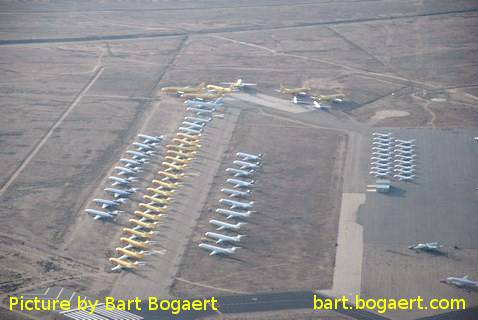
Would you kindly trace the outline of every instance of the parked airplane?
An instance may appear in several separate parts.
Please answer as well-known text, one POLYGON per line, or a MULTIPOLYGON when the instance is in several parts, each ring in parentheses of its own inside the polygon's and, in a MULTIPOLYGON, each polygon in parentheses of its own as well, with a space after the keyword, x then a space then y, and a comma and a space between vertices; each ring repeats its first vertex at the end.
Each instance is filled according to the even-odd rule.
POLYGON ((328 105, 326 105, 319 103, 319 102, 314 100, 313 103, 314 107, 319 110, 324 110, 332 108, 328 105))
POLYGON ((187 148, 193 149, 202 147, 202 145, 200 145, 198 141, 189 140, 185 139, 177 138, 173 138, 173 142, 177 143, 177 145, 184 146, 189 147, 187 148))
POLYGON ((221 84, 229 85, 236 88, 241 89, 243 89, 249 87, 255 86, 258 84, 254 83, 245 83, 241 80, 243 79, 239 79, 235 82, 221 82, 221 84))
POLYGON ((373 136, 384 137, 392 137, 392 133, 391 132, 387 133, 383 133, 376 132, 372 133, 373 136))
POLYGON ((247 218, 250 216, 251 212, 251 211, 244 212, 240 212, 226 209, 219 208, 215 210, 218 213, 226 216, 226 219, 237 218, 247 218))
POLYGON ((172 196, 175 191, 176 190, 167 190, 155 188, 147 188, 147 191, 149 191, 155 194, 158 194, 163 196, 168 197, 172 196))
POLYGON ((138 142, 133 142, 133 145, 137 147, 137 150, 141 152, 142 151, 149 151, 153 150, 154 147, 152 145, 138 142))
POLYGON ((375 176, 377 178, 381 178, 389 176, 390 175, 386 173, 382 173, 374 172, 376 173, 371 173, 371 175, 375 176))
POLYGON ((416 167, 416 165, 402 165, 398 164, 394 166, 395 168, 408 169, 412 169, 416 167))
POLYGON ((163 92, 168 93, 192 93, 199 92, 204 90, 206 86, 206 82, 202 82, 195 87, 188 86, 184 87, 178 87, 180 86, 174 87, 164 87, 160 90, 163 92))
POLYGON ((248 177, 252 176, 255 172, 254 170, 242 170, 234 168, 226 168, 226 170, 225 171, 231 174, 236 177, 248 177))
POLYGON ((468 275, 463 276, 465 277, 448 277, 444 280, 441 282, 443 282, 454 285, 461 288, 478 288, 478 281, 474 281, 469 279, 468 275))
POLYGON ((219 107, 223 106, 223 102, 222 98, 220 98, 210 101, 190 100, 187 100, 183 103, 188 107, 192 107, 196 108, 214 110, 219 107))
POLYGON ((393 150, 392 147, 385 147, 374 146, 373 145, 372 150, 382 151, 385 152, 391 152, 393 150))
POLYGON ((375 141, 371 144, 374 146, 381 147, 389 147, 393 146, 393 142, 387 142, 379 141, 375 141))
POLYGON ((210 117, 206 118, 202 118, 186 116, 184 119, 190 121, 192 121, 196 123, 202 123, 206 124, 212 120, 212 118, 210 117))
POLYGON ((390 157, 387 157, 375 156, 370 158, 372 159, 370 160, 379 160, 386 161, 390 161, 394 158, 390 157))
POLYGON ((242 159, 244 161, 254 160, 255 161, 262 161, 263 155, 264 154, 251 154, 242 152, 238 152, 237 154, 236 152, 236 157, 238 157, 242 159))
POLYGON ((203 129, 205 125, 206 124, 199 124, 194 122, 184 121, 181 123, 186 126, 191 127, 197 130, 203 130, 203 129))
POLYGON ((160 180, 154 179, 156 180, 152 180, 152 183, 156 184, 162 187, 170 189, 174 189, 178 188, 179 184, 178 182, 168 182, 160 180))
POLYGON ((232 209, 240 208, 241 209, 249 209, 253 208, 254 202, 255 201, 246 202, 248 203, 227 199, 220 199, 219 202, 227 205, 232 209))
POLYGON ((414 179, 415 177, 415 175, 410 175, 408 176, 397 174, 393 176, 395 178, 401 181, 410 181, 414 179))
POLYGON ((181 164, 186 165, 194 159, 190 158, 181 158, 177 156, 175 157, 170 156, 166 156, 165 159, 172 162, 173 163, 177 164, 177 163, 181 164))
POLYGON ((393 153, 391 152, 387 152, 376 151, 372 152, 372 155, 376 156, 391 157, 393 153))
POLYGON ((311 97, 314 101, 336 102, 343 102, 343 100, 345 96, 344 94, 338 94, 326 95, 316 94, 312 94, 311 97))
POLYGON ((231 197, 248 197, 250 194, 250 190, 242 191, 232 189, 224 188, 220 190, 222 192, 229 195, 231 197))
POLYGON ((228 87, 224 87, 210 84, 205 87, 208 89, 214 91, 218 93, 232 93, 233 91, 237 91, 235 87, 232 84, 228 87))
POLYGON ((163 171, 159 171, 158 174, 161 176, 171 179, 175 180, 179 180, 183 179, 184 175, 183 173, 179 174, 174 174, 167 172, 163 171))
POLYGON ((126 164, 124 165, 127 167, 140 167, 144 165, 148 161, 139 161, 130 159, 122 158, 119 161, 126 164))
POLYGON ((133 219, 129 219, 129 222, 136 225, 137 226, 139 226, 143 228, 152 229, 156 228, 156 226, 160 223, 156 221, 152 222, 145 222, 143 218, 140 219, 142 220, 133 219))
POLYGON ((396 139, 396 142, 400 144, 409 145, 413 143, 414 141, 415 143, 415 139, 407 140, 396 139))
POLYGON ((104 191, 108 192, 113 194, 115 198, 121 198, 121 197, 125 198, 132 194, 133 193, 139 190, 140 189, 135 188, 123 189, 109 188, 105 188, 104 191))
POLYGON ((179 127, 178 130, 184 132, 189 133, 187 134, 199 135, 201 134, 201 130, 197 130, 187 127, 179 127))
POLYGON ((214 109, 204 109, 192 107, 188 107, 187 110, 190 111, 195 112, 197 114, 206 114, 211 115, 216 110, 214 109))
POLYGON ((93 203, 94 202, 102 207, 103 209, 113 207, 117 207, 126 202, 128 200, 124 198, 122 198, 115 200, 97 199, 93 199, 93 203))
POLYGON ((93 216, 95 220, 102 219, 111 219, 116 218, 117 215, 122 212, 117 210, 105 212, 103 211, 92 209, 86 209, 85 211, 89 214, 93 216))
POLYGON ((227 179, 226 181, 231 184, 234 185, 235 188, 248 188, 253 186, 255 182, 254 180, 249 181, 245 181, 237 179, 234 179, 230 178, 232 179, 227 179))
POLYGON ((146 264, 143 262, 138 261, 132 262, 124 261, 124 260, 116 258, 111 258, 108 260, 112 263, 117 265, 116 266, 110 269, 113 271, 118 271, 122 269, 136 269, 140 266, 146 264))
POLYGON ((236 160, 232 162, 234 163, 234 164, 239 166, 241 170, 246 169, 256 169, 260 167, 262 165, 259 163, 253 163, 245 161, 237 160, 236 160))
POLYGON ((191 140, 198 142, 199 142, 199 136, 201 136, 200 134, 198 135, 191 135, 186 133, 179 132, 179 133, 175 134, 179 137, 191 140))
POLYGON ((303 87, 291 88, 284 87, 281 83, 280 88, 278 91, 283 94, 289 94, 293 95, 300 94, 307 94, 311 89, 307 87, 303 87))
POLYGON ((391 142, 394 142, 395 141, 393 137, 391 136, 374 136, 373 139, 373 141, 391 142))
POLYGON ((440 251, 440 248, 444 247, 437 242, 430 242, 428 243, 420 243, 413 245, 412 245, 407 248, 417 251, 421 251, 419 250, 426 251, 440 251))
POLYGON ((120 240, 121 241, 129 244, 125 247, 125 249, 134 248, 144 249, 144 250, 148 249, 150 244, 156 243, 156 241, 152 241, 148 240, 144 241, 136 240, 129 238, 125 237, 121 237, 120 240))
POLYGON ((405 146, 399 145, 395 145, 395 150, 398 151, 411 151, 415 150, 415 149, 414 145, 405 146))
POLYGON ((234 254, 237 249, 241 247, 232 247, 226 248, 218 247, 213 245, 202 243, 201 242, 198 246, 203 249, 210 251, 210 255, 223 254, 227 255, 232 254, 234 254))
POLYGON ((170 202, 170 198, 163 199, 156 197, 152 197, 148 195, 143 195, 143 199, 151 201, 155 203, 158 203, 162 205, 168 205, 170 202))
POLYGON ((190 99, 196 99, 210 101, 210 100, 214 100, 223 96, 223 93, 213 93, 207 92, 205 93, 185 93, 181 94, 182 99, 183 98, 190 99))
POLYGON ((118 170, 118 175, 127 175, 132 176, 136 175, 141 172, 144 171, 136 167, 135 168, 131 167, 133 168, 120 167, 118 166, 114 168, 117 172, 118 170))
POLYGON ((179 165, 167 162, 162 162, 162 165, 168 168, 168 169, 165 170, 171 169, 177 171, 181 171, 185 169, 186 167, 186 165, 179 165))
POLYGON ((411 160, 417 157, 415 156, 417 155, 414 155, 416 154, 408 155, 399 154, 394 157, 399 158, 403 160, 411 160))
POLYGON ((414 164, 414 160, 413 159, 411 160, 405 160, 397 159, 393 162, 395 163, 405 165, 412 165, 414 164))
POLYGON ((143 134, 138 134, 138 138, 139 137, 143 139, 143 143, 147 144, 151 144, 160 143, 164 138, 164 136, 154 136, 143 134))
POLYGON ((380 159, 373 161, 372 160, 371 165, 387 165, 391 163, 389 160, 385 160, 380 159))
POLYGON ((155 231, 150 231, 144 232, 146 231, 140 231, 136 229, 127 228, 123 228, 122 231, 125 233, 131 234, 134 240, 135 237, 139 238, 148 239, 150 239, 155 233, 155 231))
POLYGON ((152 155, 153 151, 147 152, 141 152, 137 151, 127 150, 126 153, 132 155, 132 158, 135 160, 141 161, 141 159, 144 159, 143 161, 147 161, 145 159, 148 158, 152 155))
MULTIPOLYGON (((138 211, 134 211, 134 215, 138 217, 139 217, 154 221, 159 221, 162 215, 163 214, 150 214, 146 212, 140 211, 136 210, 138 211)), ((162 207, 161 209, 163 209, 162 207)))
POLYGON ((123 254, 118 259, 122 260, 127 258, 131 258, 138 259, 138 260, 142 259, 147 255, 149 255, 153 254, 149 251, 139 250, 141 251, 134 251, 119 247, 120 248, 115 248, 115 251, 120 254, 123 254))
POLYGON ((235 224, 233 224, 225 222, 218 220, 212 219, 208 221, 213 225, 217 226, 216 230, 223 230, 225 229, 238 231, 243 225, 248 224, 244 222, 239 222, 235 224))
POLYGON ((216 243, 219 244, 225 242, 240 242, 241 238, 245 236, 244 235, 230 236, 213 232, 207 232, 206 231, 205 236, 214 239, 216 239, 216 243))

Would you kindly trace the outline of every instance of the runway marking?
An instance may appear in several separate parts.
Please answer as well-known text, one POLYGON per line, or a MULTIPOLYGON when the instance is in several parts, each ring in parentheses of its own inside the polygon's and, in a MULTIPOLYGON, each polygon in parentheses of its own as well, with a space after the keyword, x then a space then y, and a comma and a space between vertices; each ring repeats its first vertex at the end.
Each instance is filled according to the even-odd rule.
POLYGON ((0 190, 0 195, 2 195, 30 162, 33 158, 39 151, 53 133, 70 113, 79 102, 84 95, 92 86, 102 73, 105 67, 98 67, 95 72, 93 76, 82 90, 78 94, 69 106, 58 119, 54 124, 43 137, 40 141, 27 157, 21 164, 14 172, 0 190))
POLYGON ((64 289, 64 287, 62 287, 58 294, 56 298, 56 300, 58 300, 64 289))
POLYGON ((228 289, 217 287, 212 286, 200 283, 187 280, 182 278, 176 277, 175 279, 182 282, 198 286, 206 288, 208 288, 221 291, 234 293, 241 294, 252 294, 252 293, 241 291, 239 291, 228 289))

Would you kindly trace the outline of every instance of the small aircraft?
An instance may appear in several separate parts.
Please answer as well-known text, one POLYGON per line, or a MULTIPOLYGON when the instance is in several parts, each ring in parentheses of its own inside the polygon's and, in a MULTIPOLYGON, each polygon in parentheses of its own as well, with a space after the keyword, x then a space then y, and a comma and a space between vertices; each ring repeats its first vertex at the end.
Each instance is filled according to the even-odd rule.
POLYGON ((232 247, 226 248, 218 247, 213 245, 202 243, 201 242, 198 246, 203 249, 210 251, 209 255, 226 254, 224 255, 234 254, 237 249, 241 247, 232 247))
POLYGON ((220 199, 219 202, 223 204, 227 205, 232 209, 240 208, 241 209, 252 209, 254 204, 254 201, 251 201, 247 203, 228 199, 220 199))
POLYGON ((411 151, 415 150, 414 145, 409 145, 405 146, 399 145, 395 145, 395 150, 399 151, 403 150, 404 151, 411 151))
POLYGON ((411 160, 417 157, 415 156, 417 155, 414 155, 416 154, 408 155, 399 154, 394 157, 399 158, 403 160, 411 160))
POLYGON ((238 230, 242 227, 241 226, 248 224, 244 222, 239 222, 235 224, 233 224, 225 222, 218 220, 212 219, 208 221, 210 222, 209 223, 214 225, 218 227, 215 229, 219 231, 225 229, 237 231, 238 230))
POLYGON ((178 156, 174 157, 170 156, 166 156, 165 159, 172 162, 176 164, 177 163, 181 164, 186 165, 194 159, 190 158, 182 158, 178 156))
POLYGON ((386 172, 391 173, 391 168, 383 167, 371 167, 370 169, 371 171, 369 172, 386 172))
POLYGON ((115 198, 121 198, 121 197, 125 198, 132 194, 133 193, 139 190, 140 189, 134 188, 124 189, 109 188, 105 188, 104 191, 108 192, 113 194, 115 198))
POLYGON ((250 87, 256 86, 258 84, 254 83, 245 83, 241 80, 243 79, 239 79, 235 82, 221 82, 221 84, 228 85, 229 85, 235 88, 240 89, 244 89, 250 87))
POLYGON ((114 208, 119 206, 127 201, 127 199, 125 198, 121 198, 116 200, 96 199, 93 199, 93 203, 94 202, 102 207, 103 209, 112 207, 114 208))
POLYGON ((206 231, 205 236, 209 238, 216 239, 216 243, 219 244, 225 242, 240 242, 241 238, 245 236, 244 235, 230 236, 213 232, 207 232, 206 231))
POLYGON ((205 82, 202 82, 195 87, 188 86, 182 87, 163 87, 161 90, 162 92, 167 93, 193 93, 200 92, 205 90, 206 84, 205 82))
POLYGON ((121 259, 115 258, 111 258, 108 260, 112 263, 117 265, 116 266, 110 269, 113 271, 118 271, 122 269, 136 269, 140 266, 145 264, 144 262, 134 261, 136 262, 131 262, 125 261, 121 259))
POLYGON ((343 100, 345 96, 344 94, 336 94, 328 95, 314 94, 310 94, 311 98, 315 101, 335 102, 343 102, 343 100))
POLYGON ((224 87, 210 84, 206 86, 207 89, 218 93, 232 93, 233 91, 237 91, 237 90, 232 84, 228 87, 224 87))
POLYGON ((164 136, 163 135, 159 136, 154 136, 143 134, 138 134, 138 137, 142 139, 144 144, 153 144, 160 143, 164 138, 164 136))
POLYGON ((387 173, 371 172, 370 174, 375 177, 378 178, 383 178, 389 176, 389 174, 387 173))
POLYGON ((216 99, 211 101, 191 100, 187 100, 183 103, 187 105, 185 106, 205 109, 215 109, 222 106, 223 104, 223 100, 222 98, 218 98, 216 99))
POLYGON ((252 176, 255 172, 254 170, 242 170, 234 168, 226 168, 225 171, 231 174, 236 177, 248 177, 252 176))
POLYGON ((119 161, 126 164, 124 165, 127 167, 140 167, 144 165, 144 164, 148 162, 149 161, 139 161, 130 159, 122 158, 119 161))
POLYGON ((462 277, 448 277, 444 280, 442 280, 442 282, 454 285, 460 288, 478 288, 478 281, 474 281, 469 279, 468 275, 466 275, 462 277))
POLYGON ((226 219, 237 218, 248 218, 252 212, 250 211, 245 212, 241 212, 225 209, 219 208, 215 210, 218 213, 226 216, 226 219))
POLYGON ((290 88, 284 87, 281 83, 280 87, 281 88, 277 91, 283 94, 297 95, 298 94, 307 94, 311 89, 308 87, 304 87, 290 88))
POLYGON ((183 98, 190 99, 196 99, 208 101, 214 100, 223 96, 223 93, 213 93, 208 92, 204 93, 185 93, 181 94, 182 99, 183 98))
POLYGON ((202 118, 186 116, 184 119, 187 120, 192 121, 196 123, 202 123, 206 124, 212 120, 212 118, 210 117, 206 118, 202 118))
POLYGON ((118 166, 114 168, 117 172, 118 170, 118 175, 127 175, 132 176, 136 175, 141 172, 143 171, 137 167, 132 168, 120 167, 118 166))
POLYGON ((373 146, 372 149, 373 150, 385 152, 391 152, 393 150, 392 147, 383 147, 373 146))
POLYGON ((186 133, 178 132, 176 135, 176 136, 187 139, 195 141, 199 141, 199 137, 202 135, 191 135, 186 133))
POLYGON ((242 191, 232 189, 224 188, 220 190, 222 192, 229 195, 231 197, 248 197, 250 194, 250 190, 242 191))
POLYGON ((154 149, 154 147, 152 145, 138 142, 133 142, 133 145, 136 146, 138 151, 150 151, 154 149))
POLYGON ((371 165, 387 165, 391 163, 389 160, 379 159, 377 160, 373 161, 372 160, 371 165))
POLYGON ((179 127, 178 130, 184 132, 189 133, 187 134, 199 135, 201 134, 201 130, 197 130, 187 127, 179 127))
POLYGON ((235 179, 229 178, 231 179, 227 179, 226 181, 231 184, 234 185, 235 188, 248 188, 253 186, 255 182, 254 180, 249 181, 245 181, 237 179, 235 179))
POLYGON ((184 175, 185 174, 174 174, 167 172, 163 171, 159 171, 158 174, 164 177, 175 180, 179 180, 183 179, 184 175))
POLYGON ((395 178, 401 181, 410 181, 414 179, 415 177, 415 175, 409 175, 407 176, 399 174, 397 174, 392 177, 395 178))
POLYGON ((403 140, 398 139, 394 140, 399 144, 404 145, 409 145, 413 144, 414 141, 415 143, 415 139, 407 140, 403 140))
POLYGON ((130 185, 132 182, 136 182, 138 178, 132 177, 125 178, 125 179, 113 176, 109 176, 108 179, 114 181, 112 184, 112 186, 119 185, 130 185))
POLYGON ((86 209, 85 211, 89 214, 93 216, 95 220, 104 219, 112 219, 116 218, 117 215, 122 212, 117 210, 105 212, 103 211, 92 209, 86 209))
POLYGON ((392 137, 392 133, 391 132, 385 133, 383 133, 376 132, 372 133, 373 136, 382 137, 386 137, 390 138, 392 137))
POLYGON ((253 163, 245 161, 237 160, 236 160, 232 163, 239 166, 241 170, 246 169, 256 169, 260 167, 262 165, 259 163, 253 163))
POLYGON ((156 221, 152 222, 145 222, 143 218, 140 219, 142 220, 133 219, 129 219, 129 221, 131 224, 135 224, 135 225, 143 228, 152 229, 156 228, 156 226, 160 223, 156 221))
POLYGON ((216 110, 214 109, 204 109, 192 107, 188 107, 187 110, 190 111, 195 112, 195 113, 200 115, 202 114, 206 114, 211 115, 216 110))
POLYGON ((252 160, 255 161, 262 161, 263 155, 264 154, 251 154, 242 152, 238 152, 237 154, 236 152, 236 157, 241 158, 241 160, 246 161, 252 160))
POLYGON ((437 242, 430 242, 428 243, 418 243, 414 245, 409 246, 408 249, 411 249, 417 251, 430 251, 435 252, 440 251, 440 248, 444 247, 437 242))
MULTIPOLYGON (((148 158, 154 153, 153 151, 145 152, 141 152, 137 151, 127 150, 126 153, 132 155, 132 157, 135 161, 136 160, 140 161, 140 159, 144 159, 148 158)), ((142 160, 145 161, 147 160, 142 160)))

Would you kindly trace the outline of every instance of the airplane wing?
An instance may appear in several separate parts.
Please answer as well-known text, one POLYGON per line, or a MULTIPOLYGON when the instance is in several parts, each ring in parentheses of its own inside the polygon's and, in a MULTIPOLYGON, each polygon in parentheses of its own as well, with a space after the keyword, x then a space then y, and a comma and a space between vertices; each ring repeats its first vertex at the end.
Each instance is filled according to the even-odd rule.
POLYGON ((101 216, 97 215, 94 217, 94 220, 98 220, 102 218, 101 216))
POLYGON ((212 251, 211 251, 210 255, 209 253, 210 256, 218 254, 219 252, 215 250, 214 250, 212 251))
POLYGON ((215 229, 219 231, 220 230, 222 230, 226 227, 223 226, 221 226, 215 229))
POLYGON ((108 205, 107 204, 103 204, 102 207, 104 209, 108 207, 108 205))
POLYGON ((233 215, 229 215, 226 219, 230 219, 234 217, 233 215))
POLYGON ((116 198, 117 198, 121 195, 119 193, 115 193, 114 196, 116 198))
POLYGON ((223 239, 219 239, 216 241, 217 244, 221 244, 224 240, 223 239))

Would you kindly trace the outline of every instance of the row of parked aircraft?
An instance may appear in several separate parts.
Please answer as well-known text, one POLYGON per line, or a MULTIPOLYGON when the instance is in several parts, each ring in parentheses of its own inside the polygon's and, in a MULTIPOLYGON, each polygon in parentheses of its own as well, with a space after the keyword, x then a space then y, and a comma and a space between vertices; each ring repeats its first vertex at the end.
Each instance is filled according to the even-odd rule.
POLYGON ((184 86, 164 87, 160 90, 164 93, 175 94, 183 98, 190 100, 211 101, 220 98, 224 96, 224 94, 235 92, 249 88, 257 85, 254 83, 246 83, 241 80, 243 79, 239 79, 235 82, 224 82, 220 84, 224 85, 228 85, 226 86, 217 85, 211 84, 206 84, 206 82, 202 82, 196 86, 184 86))
POLYGON ((139 210, 134 211, 135 218, 129 220, 136 227, 123 229, 125 236, 120 238, 121 242, 126 243, 125 247, 116 248, 116 252, 121 256, 109 258, 110 262, 114 264, 112 271, 124 269, 134 269, 145 263, 141 261, 145 256, 151 254, 150 246, 158 242, 152 240, 154 234, 158 232, 157 228, 162 217, 167 215, 168 208, 183 180, 186 176, 185 171, 196 156, 198 151, 201 147, 200 139, 203 131, 212 119, 212 117, 204 117, 200 115, 194 116, 186 115, 176 134, 166 146, 165 144, 166 154, 161 165, 163 169, 158 172, 158 178, 152 180, 153 186, 146 188, 147 193, 143 197, 143 202, 139 203, 139 210))
POLYGON ((138 180, 136 176, 143 171, 143 166, 149 162, 149 158, 155 153, 155 148, 160 144, 164 137, 162 136, 153 136, 139 133, 138 137, 141 141, 132 142, 136 150, 127 150, 126 153, 128 156, 119 160, 120 164, 114 168, 116 174, 107 178, 111 182, 111 186, 104 189, 104 191, 112 195, 114 199, 94 198, 93 203, 100 207, 102 210, 89 208, 84 210, 96 220, 103 219, 114 219, 123 211, 117 210, 121 205, 126 202, 129 196, 139 190, 131 185, 138 180))
POLYGON ((215 226, 216 232, 205 232, 205 237, 215 242, 215 245, 202 242, 197 246, 210 252, 210 255, 223 254, 233 254, 241 247, 235 246, 222 247, 217 245, 224 243, 235 244, 240 242, 244 235, 237 232, 247 223, 242 221, 243 220, 250 217, 255 202, 250 200, 252 188, 255 183, 254 176, 257 170, 262 164, 262 154, 252 154, 239 152, 235 155, 237 159, 233 161, 234 167, 230 167, 225 170, 230 177, 225 181, 232 186, 223 188, 220 191, 226 196, 218 201, 227 208, 217 208, 215 212, 223 216, 227 220, 232 219, 241 220, 234 223, 227 222, 222 220, 212 219, 208 222, 215 226), (223 233, 225 230, 228 234, 223 233), (216 231, 224 231, 220 233, 216 231))
POLYGON ((286 95, 292 95, 292 101, 294 104, 313 105, 317 109, 329 109, 332 103, 339 103, 344 101, 344 94, 323 95, 318 93, 311 93, 311 88, 305 87, 289 88, 285 87, 281 84, 279 89, 276 91, 286 95))
POLYGON ((415 140, 408 140, 394 139, 392 133, 384 133, 374 132, 372 146, 371 166, 369 174, 377 178, 393 177, 394 178, 401 181, 412 181, 416 176, 415 170, 416 166, 415 161, 416 156, 414 144, 415 140))

